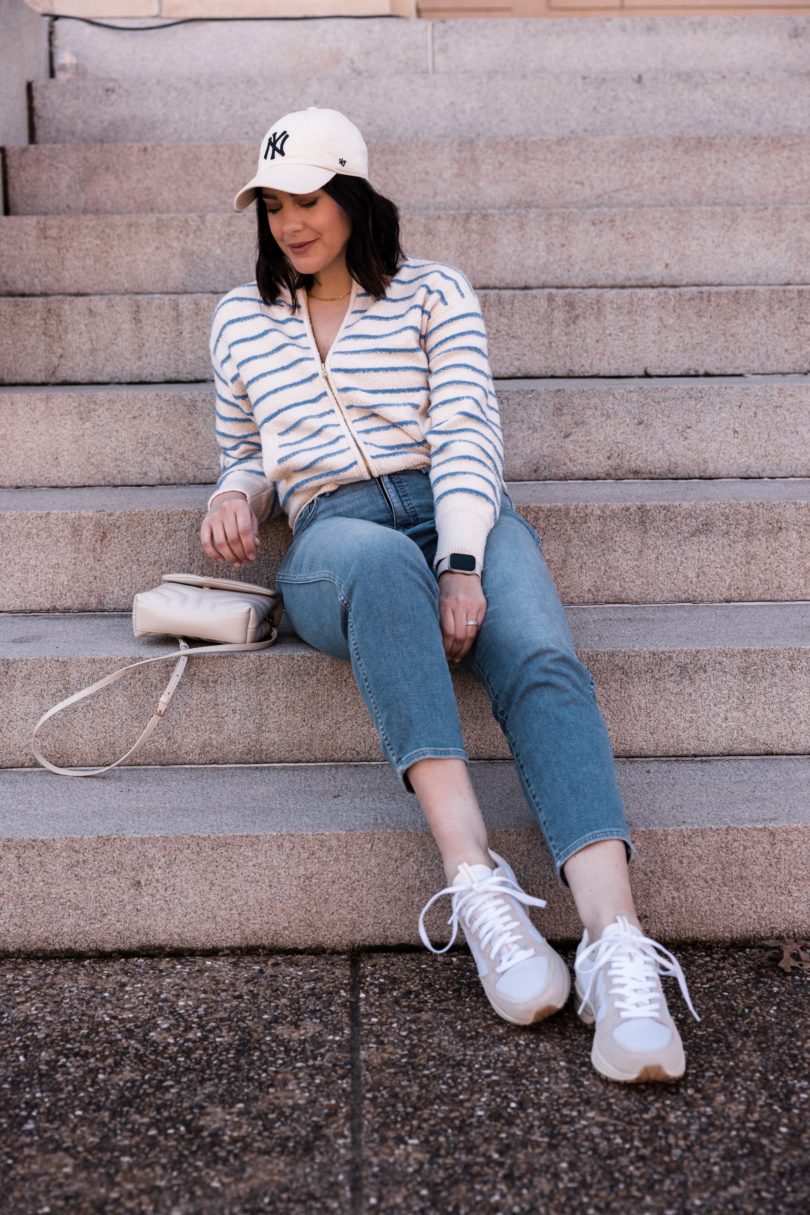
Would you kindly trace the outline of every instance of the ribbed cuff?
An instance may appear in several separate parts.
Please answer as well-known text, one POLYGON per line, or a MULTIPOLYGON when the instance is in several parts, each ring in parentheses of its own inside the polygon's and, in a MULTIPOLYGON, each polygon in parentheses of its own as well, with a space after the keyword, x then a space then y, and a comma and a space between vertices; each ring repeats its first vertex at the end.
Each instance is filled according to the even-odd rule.
POLYGON ((438 540, 434 566, 445 557, 455 552, 471 555, 476 558, 479 569, 483 568, 484 554, 488 536, 494 524, 494 513, 491 509, 484 515, 472 511, 469 506, 461 508, 455 505, 447 505, 440 503, 435 512, 435 516, 438 540))
POLYGON ((223 487, 214 492, 208 500, 207 509, 210 510, 212 502, 219 496, 226 494, 224 493, 241 492, 246 499, 248 498, 247 492, 243 489, 239 489, 235 486, 226 486, 228 487, 223 487))
POLYGON ((220 485, 208 499, 207 508, 209 510, 214 499, 221 494, 232 492, 240 492, 246 497, 259 522, 263 521, 272 509, 275 489, 273 483, 239 471, 235 471, 232 476, 220 485))

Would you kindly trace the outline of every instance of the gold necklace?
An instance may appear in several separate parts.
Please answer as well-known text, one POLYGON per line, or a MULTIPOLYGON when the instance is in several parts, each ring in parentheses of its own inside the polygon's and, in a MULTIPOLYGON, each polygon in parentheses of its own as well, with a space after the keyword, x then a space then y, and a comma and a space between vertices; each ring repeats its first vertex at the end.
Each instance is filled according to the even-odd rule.
POLYGON ((343 299, 351 294, 351 287, 345 294, 337 297, 324 297, 312 295, 310 291, 307 291, 308 298, 329 302, 343 299))

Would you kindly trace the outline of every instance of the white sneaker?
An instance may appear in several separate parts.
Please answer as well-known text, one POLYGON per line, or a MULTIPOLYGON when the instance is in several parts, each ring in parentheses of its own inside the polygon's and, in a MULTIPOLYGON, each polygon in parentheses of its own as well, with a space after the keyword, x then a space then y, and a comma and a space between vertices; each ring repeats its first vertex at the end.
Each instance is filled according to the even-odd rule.
POLYGON ((494 869, 482 864, 461 864, 451 885, 433 895, 421 912, 419 926, 421 940, 435 954, 443 953, 453 945, 460 922, 478 969, 478 974, 491 1005, 500 1016, 515 1024, 530 1024, 541 1020, 562 1008, 569 996, 571 983, 568 967, 533 924, 521 904, 545 907, 546 902, 523 892, 509 864, 490 848, 489 854, 498 864, 494 869), (452 895, 452 913, 448 923, 453 925, 450 941, 442 950, 434 948, 424 927, 424 917, 434 902, 445 895, 452 895))
POLYGON ((692 1004, 680 964, 662 945, 647 937, 625 917, 620 916, 604 930, 599 939, 591 943, 586 930, 578 948, 575 962, 576 992, 581 1002, 577 1012, 584 1023, 595 1027, 591 1059, 596 1070, 606 1078, 627 1083, 656 1080, 671 1081, 679 1079, 685 1072, 685 1058, 680 1035, 669 1013, 659 976, 676 976, 685 1001, 696 1019, 700 1020, 692 1004), (582 979, 588 979, 583 991, 581 984, 582 979))

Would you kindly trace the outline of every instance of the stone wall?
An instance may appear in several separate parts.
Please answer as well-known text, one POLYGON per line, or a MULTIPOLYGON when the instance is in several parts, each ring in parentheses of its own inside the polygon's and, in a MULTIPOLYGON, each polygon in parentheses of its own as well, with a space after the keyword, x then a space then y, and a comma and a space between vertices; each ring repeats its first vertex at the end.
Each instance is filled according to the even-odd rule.
POLYGON ((0 146, 26 144, 28 140, 27 81, 48 77, 48 24, 21 0, 0 0, 0 146))
POLYGON ((687 0, 24 0, 30 7, 42 14, 108 19, 159 17, 163 19, 269 17, 391 16, 435 19, 469 17, 531 17, 675 14, 786 13, 810 10, 810 0, 687 0))

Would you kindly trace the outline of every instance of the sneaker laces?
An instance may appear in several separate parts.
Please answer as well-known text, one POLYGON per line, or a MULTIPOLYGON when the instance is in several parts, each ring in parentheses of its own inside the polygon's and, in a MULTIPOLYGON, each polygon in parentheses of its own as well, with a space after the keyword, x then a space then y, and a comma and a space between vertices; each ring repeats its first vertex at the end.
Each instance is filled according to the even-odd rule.
POLYGON ((607 938, 602 937, 585 948, 576 959, 574 967, 578 974, 589 977, 579 1010, 583 1011, 590 995, 597 973, 605 967, 613 984, 609 989, 609 994, 619 997, 615 1002, 622 1018, 658 1017, 660 1002, 663 996, 658 979, 660 975, 676 977, 684 1000, 695 1019, 700 1020, 691 1000, 682 968, 674 955, 658 942, 639 933, 632 932, 626 917, 619 917, 621 932, 613 933, 607 938), (592 966, 583 965, 584 961, 592 958, 592 966))
POLYGON ((441 954, 451 948, 456 938, 460 919, 475 933, 480 933, 479 939, 483 950, 490 949, 490 958, 494 961, 501 950, 504 955, 496 968, 496 973, 501 973, 535 954, 535 948, 520 948, 521 934, 513 929, 522 927, 505 898, 496 896, 506 894, 522 903, 543 908, 547 905, 545 900, 530 896, 505 875, 493 872, 491 877, 472 882, 467 886, 450 885, 432 896, 421 912, 419 922, 420 937, 427 948, 436 954, 441 954), (440 949, 434 947, 424 927, 424 917, 434 902, 447 895, 452 895, 452 913, 447 923, 452 925, 452 934, 446 946, 440 949))

